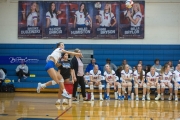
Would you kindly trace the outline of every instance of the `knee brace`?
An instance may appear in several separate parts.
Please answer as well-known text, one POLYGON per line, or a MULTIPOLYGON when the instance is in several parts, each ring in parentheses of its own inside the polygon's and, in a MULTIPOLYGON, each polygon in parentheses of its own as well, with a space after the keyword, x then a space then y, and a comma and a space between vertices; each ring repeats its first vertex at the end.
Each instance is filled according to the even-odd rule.
POLYGON ((110 88, 109 82, 108 84, 107 82, 106 88, 110 88))
POLYGON ((60 79, 62 80, 59 80, 59 82, 64 82, 64 79, 60 79))
POLYGON ((128 87, 128 91, 132 91, 132 87, 128 87))
POLYGON ((168 84, 169 88, 173 88, 173 87, 172 83, 170 83, 168 84))
POLYGON ((99 90, 102 90, 102 85, 99 85, 99 90))
POLYGON ((93 85, 90 85, 90 90, 93 90, 94 89, 93 85))
POLYGON ((178 90, 178 86, 175 86, 174 89, 176 92, 178 90))
POLYGON ((161 88, 165 88, 165 85, 163 84, 161 84, 161 88))
MULTIPOLYGON (((150 89, 150 86, 149 85, 145 86, 148 88, 146 89, 150 89)), ((144 88, 144 85, 143 86, 144 88)))
POLYGON ((160 89, 160 85, 158 83, 157 88, 158 89, 160 89))
POLYGON ((119 88, 121 88, 121 84, 119 82, 118 87, 119 88))
POLYGON ((138 84, 135 83, 134 88, 138 88, 138 84))
POLYGON ((147 88, 147 85, 145 84, 143 84, 143 88, 147 88))
POLYGON ((52 85, 56 85, 57 84, 53 79, 52 81, 52 85))

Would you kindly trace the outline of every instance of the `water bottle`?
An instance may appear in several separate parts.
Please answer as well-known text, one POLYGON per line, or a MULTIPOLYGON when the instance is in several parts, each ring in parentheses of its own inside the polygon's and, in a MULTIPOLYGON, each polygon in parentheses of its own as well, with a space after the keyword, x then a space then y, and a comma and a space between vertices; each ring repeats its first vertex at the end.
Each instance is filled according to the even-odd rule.
POLYGON ((131 100, 134 100, 134 93, 131 93, 131 100))
POLYGON ((117 96, 117 92, 114 92, 115 99, 116 101, 118 97, 117 96))

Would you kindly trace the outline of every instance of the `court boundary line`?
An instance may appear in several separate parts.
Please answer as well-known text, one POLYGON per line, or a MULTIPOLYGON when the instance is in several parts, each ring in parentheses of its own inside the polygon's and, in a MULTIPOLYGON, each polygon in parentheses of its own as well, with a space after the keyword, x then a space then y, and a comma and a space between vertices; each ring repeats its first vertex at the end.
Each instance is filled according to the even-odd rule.
POLYGON ((72 108, 72 106, 70 106, 70 107, 60 114, 60 115, 55 118, 55 120, 58 120, 59 116, 60 117, 72 108))

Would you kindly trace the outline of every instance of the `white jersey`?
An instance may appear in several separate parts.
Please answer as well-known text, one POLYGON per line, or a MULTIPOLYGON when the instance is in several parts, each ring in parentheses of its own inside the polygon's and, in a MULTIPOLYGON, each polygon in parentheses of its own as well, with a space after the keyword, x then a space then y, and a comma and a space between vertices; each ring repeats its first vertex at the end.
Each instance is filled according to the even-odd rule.
POLYGON ((156 71, 153 76, 151 73, 152 72, 148 72, 146 76, 148 80, 149 77, 151 82, 156 82, 156 79, 159 78, 159 75, 156 71))
POLYGON ((113 69, 111 73, 109 73, 105 71, 104 74, 105 78, 107 78, 107 80, 112 81, 114 81, 113 78, 114 77, 116 81, 116 75, 113 69))
POLYGON ((131 20, 131 26, 132 26, 136 27, 141 25, 142 15, 142 13, 138 11, 138 12, 134 14, 133 19, 139 18, 139 20, 137 24, 134 24, 131 20))
POLYGON ((62 49, 61 48, 57 48, 47 57, 46 61, 47 61, 51 58, 49 57, 53 57, 55 59, 55 63, 58 63, 56 62, 60 59, 58 58, 61 58, 62 49))
MULTIPOLYGON (((85 17, 84 12, 76 11, 74 17, 75 15, 77 22, 76 20, 76 24, 81 24, 79 25, 85 24, 85 17)), ((87 15, 88 17, 88 14, 87 15)))
POLYGON ((46 14, 46 18, 49 19, 50 19, 50 26, 58 26, 58 21, 57 16, 54 12, 53 14, 53 18, 52 18, 50 13, 49 10, 46 14))
POLYGON ((32 12, 34 13, 30 13, 27 18, 27 26, 34 26, 34 20, 37 20, 38 17, 37 12, 32 12))
POLYGON ((97 73, 93 73, 95 72, 92 70, 90 72, 90 76, 92 76, 92 79, 95 80, 100 80, 101 78, 101 71, 99 69, 97 73))
POLYGON ((180 71, 176 70, 173 72, 174 79, 176 82, 180 82, 180 71))
POLYGON ((131 77, 133 73, 132 70, 130 70, 126 73, 125 69, 124 71, 123 69, 121 72, 121 77, 124 76, 127 78, 130 78, 131 77))
POLYGON ((6 75, 5 74, 3 70, 1 68, 0 70, 0 79, 3 80, 4 80, 6 75))
POLYGON ((162 78, 161 82, 170 82, 169 78, 172 77, 172 73, 170 71, 167 73, 165 73, 161 74, 160 72, 160 75, 162 78))
POLYGON ((99 13, 99 15, 101 18, 101 22, 100 26, 110 27, 108 26, 111 24, 111 20, 115 18, 114 14, 112 13, 105 13, 104 15, 104 11, 101 10, 99 13))
MULTIPOLYGON (((141 82, 140 77, 140 73, 137 72, 137 69, 136 72, 135 70, 133 74, 134 78, 138 78, 138 82, 141 82)), ((145 77, 145 72, 143 70, 143 77, 145 77)))

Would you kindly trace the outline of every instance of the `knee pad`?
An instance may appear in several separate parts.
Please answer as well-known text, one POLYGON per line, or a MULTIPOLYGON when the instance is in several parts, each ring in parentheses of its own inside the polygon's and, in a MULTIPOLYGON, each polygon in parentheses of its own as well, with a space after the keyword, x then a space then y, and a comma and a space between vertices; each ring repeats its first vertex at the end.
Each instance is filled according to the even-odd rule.
POLYGON ((62 80, 59 80, 59 82, 64 82, 64 79, 60 79, 62 80))
POLYGON ((174 89, 175 90, 177 91, 178 90, 178 86, 175 86, 174 89))
POLYGON ((135 83, 134 88, 138 88, 138 84, 136 84, 135 83))
POLYGON ((118 87, 119 88, 121 88, 121 84, 119 82, 118 87))
POLYGON ((93 90, 94 89, 93 85, 90 85, 90 90, 93 90))
POLYGON ((158 83, 157 88, 158 89, 160 89, 160 85, 158 83))
POLYGON ((147 85, 145 84, 143 84, 143 88, 147 88, 147 85))
POLYGON ((109 82, 106 86, 106 88, 110 88, 109 82))
POLYGON ((102 85, 99 85, 99 90, 102 90, 102 85))
POLYGON ((172 83, 170 83, 168 84, 169 88, 173 88, 173 87, 172 83))
POLYGON ((128 91, 131 91, 132 89, 132 87, 128 87, 128 91))
POLYGON ((162 83, 161 88, 165 88, 165 85, 163 84, 162 83))
POLYGON ((53 79, 52 81, 52 85, 56 85, 57 84, 53 79))
MULTIPOLYGON (((150 89, 150 86, 147 85, 146 87, 148 88, 146 89, 150 89)), ((143 86, 144 88, 144 85, 143 86)))

